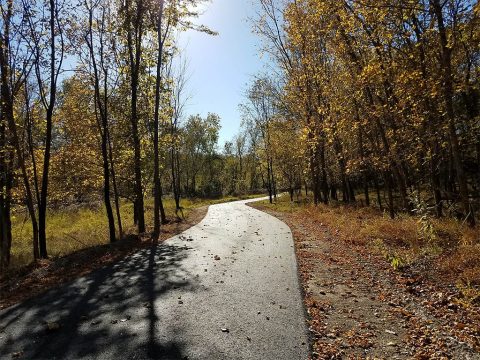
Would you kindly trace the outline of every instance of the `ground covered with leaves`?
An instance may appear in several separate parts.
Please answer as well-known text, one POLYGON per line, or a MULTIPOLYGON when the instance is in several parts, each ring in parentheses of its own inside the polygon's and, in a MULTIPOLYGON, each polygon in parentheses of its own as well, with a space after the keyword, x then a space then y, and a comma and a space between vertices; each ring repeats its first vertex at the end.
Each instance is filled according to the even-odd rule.
MULTIPOLYGON (((413 217, 394 221, 387 219, 378 212, 362 209, 350 209, 304 206, 271 205, 262 203, 253 205, 282 219, 291 227, 294 237, 298 262, 313 341, 312 358, 317 359, 480 359, 480 303, 478 287, 478 256, 474 265, 470 263, 478 246, 474 239, 479 230, 469 233, 468 229, 459 236, 465 243, 454 246, 450 244, 432 244, 422 239, 422 225, 413 217), (418 243, 416 247, 410 243, 415 238, 418 243), (470 250, 460 249, 466 245, 470 250), (467 244, 465 239, 473 239, 467 244)), ((446 242, 445 236, 440 233, 437 240, 446 242)), ((452 230, 446 232, 452 237, 452 230)))
MULTIPOLYGON (((115 262, 143 248, 151 246, 152 240, 149 235, 141 236, 131 235, 116 243, 93 246, 62 256, 36 262, 6 274, 0 277, 0 310, 42 293, 52 288, 87 274, 92 271, 115 262)), ((162 225, 160 241, 163 241, 186 230, 200 222, 206 215, 208 206, 202 206, 189 210, 184 219, 170 218, 167 224, 162 225)))

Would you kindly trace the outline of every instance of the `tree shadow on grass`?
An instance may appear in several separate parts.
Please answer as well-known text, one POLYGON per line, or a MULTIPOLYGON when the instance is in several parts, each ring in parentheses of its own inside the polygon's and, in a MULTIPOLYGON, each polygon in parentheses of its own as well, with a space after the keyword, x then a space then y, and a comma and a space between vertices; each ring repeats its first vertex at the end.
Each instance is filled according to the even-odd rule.
POLYGON ((0 357, 19 352, 23 358, 34 359, 76 359, 80 358, 155 359, 184 359, 183 345, 171 340, 160 341, 160 337, 156 333, 157 328, 164 325, 155 303, 159 298, 169 298, 171 290, 180 289, 195 291, 198 287, 190 273, 182 266, 182 262, 188 255, 189 248, 165 244, 154 244, 150 248, 144 249, 116 263, 96 271, 65 286, 49 291, 44 295, 0 312, 0 357))

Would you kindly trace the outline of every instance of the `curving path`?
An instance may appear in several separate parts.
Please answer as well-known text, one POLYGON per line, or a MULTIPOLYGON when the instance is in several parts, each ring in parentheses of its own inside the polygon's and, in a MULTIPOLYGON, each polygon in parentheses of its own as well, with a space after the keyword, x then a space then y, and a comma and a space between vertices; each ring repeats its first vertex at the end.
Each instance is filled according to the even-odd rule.
POLYGON ((184 233, 150 249, 143 250, 115 264, 94 272, 67 285, 51 291, 40 297, 12 307, 0 312, 0 359, 10 359, 15 352, 23 359, 263 359, 287 360, 308 359, 308 338, 291 233, 287 225, 269 215, 247 206, 248 200, 211 206, 204 220, 184 233))

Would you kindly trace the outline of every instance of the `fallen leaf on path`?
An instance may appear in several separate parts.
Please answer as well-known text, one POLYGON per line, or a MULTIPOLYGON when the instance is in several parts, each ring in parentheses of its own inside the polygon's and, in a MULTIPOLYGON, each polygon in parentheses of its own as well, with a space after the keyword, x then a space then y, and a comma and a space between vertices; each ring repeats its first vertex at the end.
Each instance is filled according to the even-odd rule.
POLYGON ((60 325, 58 322, 47 322, 46 327, 47 327, 47 331, 55 331, 59 330, 61 326, 60 325))

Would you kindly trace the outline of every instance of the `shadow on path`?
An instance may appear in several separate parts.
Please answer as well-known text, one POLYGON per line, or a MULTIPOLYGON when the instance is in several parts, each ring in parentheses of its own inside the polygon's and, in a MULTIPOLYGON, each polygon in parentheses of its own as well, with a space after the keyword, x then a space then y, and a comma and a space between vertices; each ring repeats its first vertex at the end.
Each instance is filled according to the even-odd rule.
POLYGON ((163 244, 155 244, 117 263, 96 271, 65 286, 49 291, 44 295, 0 312, 0 358, 20 351, 22 358, 47 359, 109 358, 126 359, 182 359, 182 344, 175 342, 162 342, 156 334, 156 329, 164 324, 155 305, 157 299, 170 296, 169 291, 176 289, 195 291, 199 286, 190 280, 195 278, 183 268, 182 262, 188 255, 188 247, 163 244))

